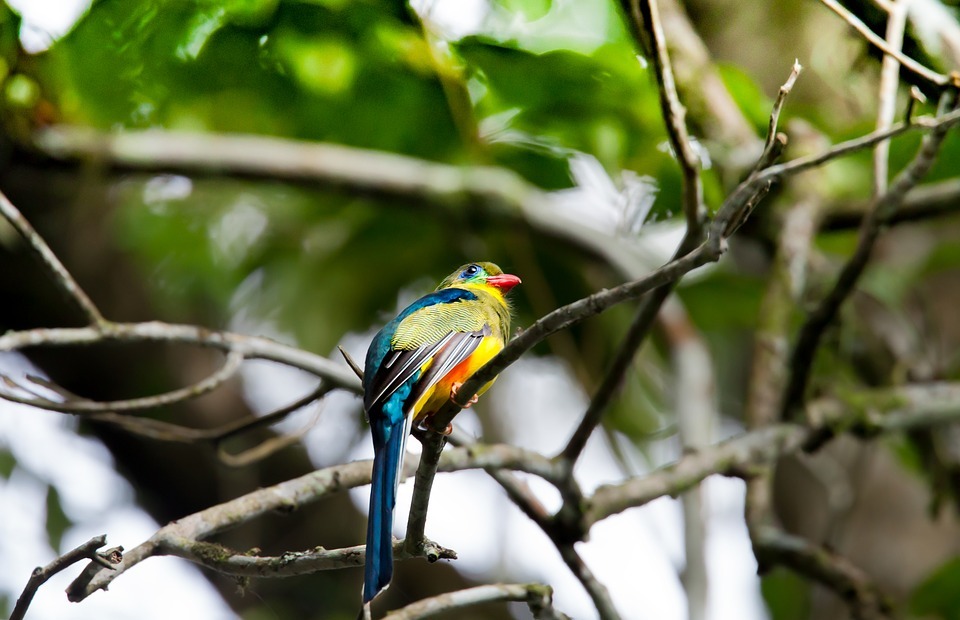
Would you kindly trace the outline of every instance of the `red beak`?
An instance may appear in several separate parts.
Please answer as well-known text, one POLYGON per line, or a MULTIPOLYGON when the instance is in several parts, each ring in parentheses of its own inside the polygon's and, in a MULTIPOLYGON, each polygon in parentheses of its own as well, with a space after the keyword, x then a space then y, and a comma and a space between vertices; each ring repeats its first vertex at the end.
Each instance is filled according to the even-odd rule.
POLYGON ((505 293, 521 283, 521 279, 515 275, 509 274, 499 274, 501 275, 489 276, 486 279, 486 283, 497 288, 505 293))

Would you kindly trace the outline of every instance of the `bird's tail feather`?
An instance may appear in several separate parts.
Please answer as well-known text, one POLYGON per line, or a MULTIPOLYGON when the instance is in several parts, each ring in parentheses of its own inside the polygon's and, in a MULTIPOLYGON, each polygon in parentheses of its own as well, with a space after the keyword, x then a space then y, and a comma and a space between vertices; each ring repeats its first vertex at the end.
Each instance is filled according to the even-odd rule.
POLYGON ((375 445, 383 446, 375 453, 368 518, 363 596, 363 603, 369 602, 390 583, 393 571, 392 530, 398 473, 402 462, 405 434, 404 420, 396 424, 386 424, 378 430, 373 428, 375 445))

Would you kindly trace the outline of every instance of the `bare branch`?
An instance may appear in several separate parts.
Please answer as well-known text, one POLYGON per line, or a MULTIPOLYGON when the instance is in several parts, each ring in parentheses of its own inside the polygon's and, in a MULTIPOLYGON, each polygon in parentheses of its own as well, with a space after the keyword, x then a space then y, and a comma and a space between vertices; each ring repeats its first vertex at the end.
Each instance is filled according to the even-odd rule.
POLYGON ((346 362, 361 381, 362 381, 364 374, 363 370, 353 359, 350 355, 343 347, 338 345, 338 349, 346 362))
POLYGON ((715 474, 748 478, 765 471, 763 466, 784 455, 805 449, 807 443, 825 431, 835 433, 840 429, 865 438, 884 433, 900 432, 915 428, 928 428, 960 421, 960 383, 937 383, 856 392, 839 398, 824 398, 809 403, 806 417, 814 426, 780 423, 753 430, 716 445, 688 455, 644 477, 636 477, 617 484, 601 486, 588 500, 584 518, 584 527, 588 528, 598 521, 632 507, 637 507, 663 496, 675 496, 691 488, 708 476, 715 474))
POLYGON ((717 474, 738 476, 750 471, 753 466, 769 462, 781 455, 799 450, 807 436, 808 430, 798 425, 783 424, 756 430, 683 457, 675 463, 644 477, 633 478, 620 484, 600 486, 590 499, 584 518, 587 526, 632 507, 638 507, 665 495, 675 496, 694 487, 709 475, 717 474))
POLYGON ((136 342, 147 341, 189 344, 217 349, 238 354, 248 359, 265 359, 300 369, 315 375, 342 389, 360 393, 362 388, 356 377, 347 369, 321 356, 266 338, 213 330, 191 325, 173 324, 154 321, 139 323, 121 323, 105 322, 97 327, 69 328, 46 328, 8 332, 0 336, 0 351, 11 351, 40 346, 90 345, 105 342, 136 342))
POLYGON ((683 181, 682 196, 683 209, 689 231, 699 231, 704 211, 702 183, 700 179, 700 159, 693 147, 685 121, 686 111, 679 98, 656 0, 625 0, 624 9, 633 19, 632 31, 640 40, 641 46, 653 66, 657 80, 661 110, 669 139, 681 169, 683 181))
MULTIPOLYGON (((195 540, 190 538, 167 536, 158 547, 158 555, 176 556, 227 575, 251 577, 276 578, 312 574, 318 572, 360 566, 365 563, 365 545, 330 550, 319 547, 307 551, 287 552, 279 556, 259 556, 256 549, 246 553, 233 550, 219 544, 195 540)), ((413 556, 406 552, 403 541, 394 541, 394 556, 398 561, 422 556, 432 562, 442 559, 455 560, 458 556, 453 550, 444 548, 428 540, 424 546, 425 554, 413 556)))
MULTIPOLYGON (((56 392, 68 399, 61 402, 51 400, 38 396, 31 398, 20 397, 15 394, 0 392, 0 398, 19 403, 47 410, 65 413, 84 414, 107 412, 122 413, 138 412, 167 406, 197 398, 216 389, 235 375, 244 360, 243 354, 233 351, 229 351, 223 366, 210 376, 192 385, 158 395, 125 400, 103 402, 90 400, 71 394, 63 388, 36 377, 28 377, 31 381, 56 392)), ((27 389, 0 374, 0 380, 10 388, 27 389)))
MULTIPOLYGON (((889 129, 893 122, 896 110, 896 98, 898 86, 900 65, 896 57, 887 54, 883 57, 878 98, 877 130, 889 129)), ((891 5, 888 10, 886 41, 890 48, 900 52, 902 47, 910 0, 891 0, 891 5)), ((889 142, 881 142, 876 145, 874 152, 874 196, 880 196, 887 190, 889 169, 889 142)))
POLYGON ((768 129, 763 151, 759 161, 759 166, 762 167, 773 163, 774 159, 772 156, 774 151, 777 147, 777 140, 779 119, 784 105, 788 96, 791 92, 802 70, 799 60, 795 59, 788 78, 780 88, 776 98, 769 118, 768 129))
MULTIPOLYGON (((960 179, 951 179, 943 181, 917 186, 907 193, 898 209, 883 221, 887 225, 894 225, 954 214, 960 210, 960 179)), ((832 206, 825 215, 821 229, 829 231, 860 227, 870 207, 870 204, 851 204, 847 201, 832 206)))
POLYGON ((385 618, 392 620, 415 620, 432 617, 446 612, 484 603, 514 601, 527 603, 536 620, 559 620, 567 617, 553 609, 552 603, 552 588, 541 584, 531 583, 529 584, 491 584, 443 594, 416 602, 400 609, 388 612, 385 618))
POLYGON ((833 591, 848 603, 851 609, 852 617, 857 620, 879 620, 889 618, 891 607, 865 573, 845 558, 835 552, 773 527, 762 527, 751 534, 761 573, 767 566, 780 565, 788 567, 799 574, 815 581, 833 591))
POLYGON ((316 415, 313 421, 295 432, 271 436, 252 447, 237 453, 230 453, 222 442, 218 443, 217 450, 217 457, 224 464, 230 467, 245 467, 262 460, 289 446, 299 443, 306 434, 315 424, 317 417, 316 415))
POLYGON ((100 312, 87 295, 66 269, 50 248, 30 224, 4 194, 0 191, 0 213, 28 243, 34 252, 51 273, 55 282, 64 294, 75 302, 90 324, 96 325, 102 323, 104 319, 100 312))
MULTIPOLYGON (((665 304, 661 317, 662 332, 669 344, 671 362, 674 373, 673 398, 678 436, 683 452, 700 450, 712 444, 714 430, 717 425, 716 384, 710 354, 700 334, 681 303, 675 297, 665 304)), ((681 580, 687 596, 689 620, 701 620, 706 619, 710 582, 706 559, 707 523, 704 512, 707 500, 701 485, 679 496, 682 504, 685 559, 681 580)))
MULTIPOLYGON (((803 402, 815 353, 825 329, 834 319, 841 306, 852 291, 868 263, 875 243, 881 233, 884 221, 895 213, 908 191, 918 183, 932 166, 949 129, 949 125, 940 125, 924 137, 917 155, 897 177, 887 192, 876 198, 873 208, 861 226, 858 244, 853 255, 843 267, 831 291, 811 314, 800 330, 790 361, 791 376, 785 392, 780 415, 785 417, 803 402)), ((938 110, 939 118, 943 119, 960 111, 954 109, 957 93, 949 90, 943 96, 938 110)))
POLYGON ((330 384, 322 383, 312 391, 299 399, 272 412, 262 415, 253 415, 209 429, 198 429, 174 424, 151 418, 140 418, 108 412, 95 414, 91 414, 90 418, 102 422, 108 423, 135 434, 157 440, 184 443, 212 442, 216 443, 254 429, 269 426, 310 404, 321 399, 334 388, 330 384))
POLYGON ((619 620, 621 616, 614 605, 607 589, 596 577, 577 552, 572 542, 557 546, 561 556, 576 577, 584 586, 596 607, 601 620, 619 620))
MULTIPOLYGON (((128 552, 115 571, 95 570, 74 582, 68 591, 68 598, 73 601, 82 600, 97 590, 105 588, 119 575, 146 559, 158 555, 173 554, 205 562, 210 560, 201 553, 214 547, 192 547, 195 543, 274 511, 290 512, 315 502, 331 494, 370 483, 371 461, 367 460, 332 466, 253 492, 182 518, 161 528, 149 539, 128 552)), ((553 477, 558 476, 558 467, 541 455, 512 446, 475 446, 446 451, 438 464, 441 471, 457 471, 480 468, 509 469, 553 477)), ((301 572, 311 562, 331 568, 337 567, 325 563, 345 562, 342 566, 355 566, 358 558, 348 550, 332 550, 310 556, 294 568, 301 572)), ((425 557, 431 561, 445 555, 443 549, 421 537, 414 551, 407 549, 401 557, 425 557)), ((251 560, 230 559, 223 567, 258 564, 251 560)), ((408 460, 400 479, 405 479, 414 473, 413 460, 408 460)), ((273 576, 282 576, 284 568, 272 564, 269 570, 273 576)))
POLYGON ((868 42, 895 59, 906 69, 928 82, 939 87, 945 86, 951 83, 951 77, 940 74, 922 65, 888 44, 884 39, 875 33, 855 15, 835 0, 821 0, 821 2, 842 18, 852 27, 858 31, 868 42))
POLYGON ((89 559, 112 570, 112 565, 120 561, 120 550, 111 550, 111 553, 102 556, 96 551, 106 544, 106 535, 101 535, 93 538, 70 551, 58 557, 44 567, 38 567, 33 571, 18 600, 11 615, 9 620, 22 620, 26 613, 38 589, 52 577, 68 567, 78 562, 89 559))

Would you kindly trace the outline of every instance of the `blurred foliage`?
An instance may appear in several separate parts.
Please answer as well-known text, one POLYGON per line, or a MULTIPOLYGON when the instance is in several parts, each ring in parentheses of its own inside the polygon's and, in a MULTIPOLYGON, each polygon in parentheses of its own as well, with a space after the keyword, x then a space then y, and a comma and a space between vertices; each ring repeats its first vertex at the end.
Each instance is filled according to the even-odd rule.
MULTIPOLYGON (((0 2, 0 121, 18 136, 24 127, 59 122, 111 130, 157 128, 197 132, 237 132, 343 144, 453 164, 504 166, 548 192, 575 187, 570 161, 577 157, 595 159, 617 197, 577 212, 577 218, 624 221, 632 206, 626 181, 631 174, 651 177, 656 199, 645 222, 677 220, 682 180, 664 130, 654 76, 629 37, 617 3, 605 1, 491 0, 466 28, 434 18, 435 3, 418 4, 420 15, 404 3, 381 0, 97 0, 69 33, 37 57, 26 56, 16 41, 21 19, 0 2)), ((308 349, 328 353, 346 333, 368 331, 465 260, 492 259, 525 279, 515 297, 520 327, 558 306, 623 281, 622 267, 604 262, 602 248, 585 247, 487 212, 398 202, 303 185, 199 175, 128 173, 114 186, 115 209, 82 208, 109 219, 117 244, 135 261, 147 281, 161 320, 194 320, 201 315, 212 328, 231 324, 277 331, 308 349)), ((824 25, 837 19, 799 2, 771 3, 747 12, 734 2, 686 2, 699 31, 717 51, 719 75, 741 114, 760 136, 766 131, 772 98, 795 56, 806 68, 780 124, 799 119, 826 144, 862 135, 874 130, 876 63, 850 38, 839 44, 824 25)), ((745 256, 683 282, 677 294, 714 356, 721 412, 738 416, 770 250, 744 231, 745 256)), ((884 255, 862 280, 862 296, 873 301, 874 313, 911 325, 917 281, 960 269, 960 244, 930 235, 908 257, 884 255)), ((880 364, 883 334, 858 308, 846 307, 843 327, 827 332, 813 385, 826 391, 896 380, 905 371, 880 364)), ((671 433, 669 351, 647 345, 607 417, 607 426, 644 448, 649 438, 671 433)), ((636 309, 627 304, 548 340, 535 353, 562 357, 587 394, 592 394, 636 309)), ((815 188, 824 204, 865 201, 872 191, 871 154, 865 151, 824 166, 815 188)), ((778 569, 761 580, 773 620, 809 617, 809 585, 778 569)), ((808 299, 816 299, 832 282, 831 275, 858 243, 855 230, 818 235, 808 299)), ((745 169, 732 153, 713 152, 709 136, 696 136, 703 153, 705 201, 714 209, 745 169)), ((952 562, 930 578, 914 597, 914 611, 958 618, 955 598, 946 586, 958 570, 952 562)), ((960 138, 955 131, 925 183, 957 178, 960 138)), ((55 488, 47 494, 47 532, 55 548, 69 524, 55 488)), ((890 161, 894 174, 913 158, 921 138, 913 133, 891 141, 890 161)), ((619 245, 645 251, 646 231, 605 229, 619 245)), ((924 463, 915 444, 890 442, 913 469, 924 463)), ((754 215, 776 230, 776 190, 754 215)), ((7 478, 15 465, 9 452, 0 449, 0 475, 7 478)), ((908 49, 922 59, 920 35, 909 33, 908 49)), ((935 104, 927 102, 914 113, 931 113, 935 104)))
POLYGON ((63 536, 72 524, 72 522, 63 509, 59 492, 53 484, 47 486, 46 503, 46 529, 48 537, 52 550, 56 553, 60 553, 63 536))
POLYGON ((10 450, 0 446, 0 477, 7 479, 10 477, 17 465, 16 459, 10 450))
POLYGON ((950 560, 933 572, 914 592, 910 600, 910 611, 925 618, 936 618, 942 620, 955 620, 960 619, 960 590, 957 586, 960 581, 960 556, 950 560))
POLYGON ((802 620, 810 617, 810 594, 811 586, 807 581, 795 574, 782 568, 777 568, 762 576, 761 582, 761 591, 764 599, 767 603, 771 620, 802 620))

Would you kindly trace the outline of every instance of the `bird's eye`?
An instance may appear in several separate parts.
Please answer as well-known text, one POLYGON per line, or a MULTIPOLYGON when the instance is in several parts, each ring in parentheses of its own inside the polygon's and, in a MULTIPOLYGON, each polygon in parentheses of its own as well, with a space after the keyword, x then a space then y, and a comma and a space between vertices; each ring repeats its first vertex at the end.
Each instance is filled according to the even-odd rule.
POLYGON ((477 275, 480 271, 480 266, 473 264, 471 264, 462 272, 461 276, 465 278, 471 278, 477 275))

